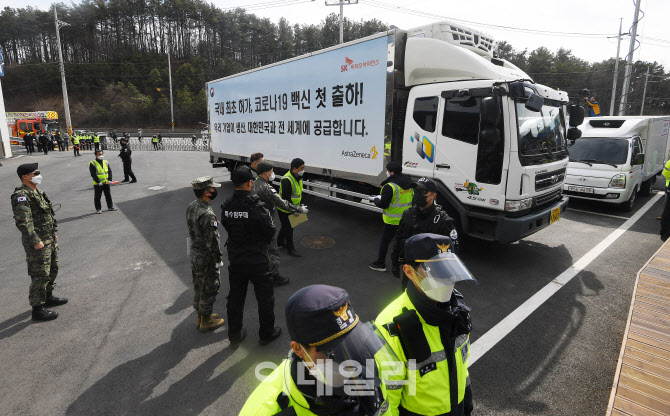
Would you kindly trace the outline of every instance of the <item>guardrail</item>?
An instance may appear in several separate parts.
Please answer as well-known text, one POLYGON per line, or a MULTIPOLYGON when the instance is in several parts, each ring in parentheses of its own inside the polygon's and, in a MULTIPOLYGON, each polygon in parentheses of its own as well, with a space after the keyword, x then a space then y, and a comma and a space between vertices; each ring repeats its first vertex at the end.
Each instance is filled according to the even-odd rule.
MULTIPOLYGON (((209 151, 209 138, 199 138, 194 141, 190 138, 173 138, 163 138, 162 142, 158 143, 156 147, 158 150, 169 151, 209 151)), ((134 151, 155 151, 151 136, 147 137, 143 137, 141 141, 135 137, 131 137, 129 140, 129 146, 134 151)), ((118 137, 116 141, 108 137, 104 141, 103 148, 107 150, 119 150, 121 146, 118 137)))

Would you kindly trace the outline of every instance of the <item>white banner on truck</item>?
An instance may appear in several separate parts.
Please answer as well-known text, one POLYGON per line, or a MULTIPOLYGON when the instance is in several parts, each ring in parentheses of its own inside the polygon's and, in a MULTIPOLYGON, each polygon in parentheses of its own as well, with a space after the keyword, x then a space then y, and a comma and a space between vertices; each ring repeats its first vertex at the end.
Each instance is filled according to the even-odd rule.
POLYGON ((382 37, 222 80, 209 83, 208 100, 212 139, 212 152, 246 156, 261 151, 268 160, 288 162, 297 157, 303 158, 308 166, 374 175, 380 174, 383 169, 386 93, 387 37, 382 37))

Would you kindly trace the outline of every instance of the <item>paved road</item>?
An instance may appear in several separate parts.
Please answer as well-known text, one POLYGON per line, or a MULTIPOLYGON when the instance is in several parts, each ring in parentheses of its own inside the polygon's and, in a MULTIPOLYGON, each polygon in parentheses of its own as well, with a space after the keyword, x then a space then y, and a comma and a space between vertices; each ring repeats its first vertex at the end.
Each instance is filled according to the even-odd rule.
MULTIPOLYGON (((2 386, 0 397, 0 414, 235 415, 257 383, 254 373, 255 365, 266 360, 278 362, 289 352, 287 333, 268 347, 258 347, 256 301, 250 292, 244 313, 250 337, 236 349, 229 345, 226 328, 204 335, 195 330, 195 314, 190 305, 191 279, 185 252, 185 207, 193 198, 189 183, 195 177, 211 174, 224 183, 216 208, 232 190, 227 170, 210 168, 207 154, 196 152, 135 152, 134 167, 139 183, 116 186, 111 190, 119 211, 94 215, 91 184, 86 165, 92 156, 73 158, 70 153, 51 152, 47 157, 42 155, 5 160, 0 168, 0 189, 5 209, 0 212, 0 339, 2 386), (61 316, 54 322, 32 324, 27 299, 28 278, 18 231, 14 226, 8 198, 17 182, 16 165, 37 160, 44 177, 43 188, 61 208, 58 212, 61 268, 56 295, 70 297, 70 304, 57 308, 61 316)), ((658 231, 662 200, 658 200, 643 216, 566 284, 470 367, 478 415, 596 415, 605 412, 617 360, 636 273, 661 245, 658 231)), ((473 344, 503 319, 594 248, 633 215, 587 203, 574 203, 559 222, 523 241, 505 246, 476 242, 469 243, 463 258, 481 285, 461 288, 473 310, 473 344)), ((304 258, 295 259, 282 254, 282 270, 293 282, 276 290, 277 323, 285 329, 282 305, 295 290, 308 284, 327 283, 346 287, 362 320, 372 319, 400 290, 400 283, 389 274, 370 271, 366 265, 375 255, 382 221, 378 214, 313 198, 308 199, 310 220, 295 231, 298 240, 320 235, 336 240, 332 248, 317 250, 301 247, 304 258)), ((222 275, 222 289, 214 310, 225 313, 227 272, 222 275)), ((115 179, 120 179, 121 163, 108 151, 115 179)), ((643 207, 650 198, 640 198, 635 209, 643 207)))

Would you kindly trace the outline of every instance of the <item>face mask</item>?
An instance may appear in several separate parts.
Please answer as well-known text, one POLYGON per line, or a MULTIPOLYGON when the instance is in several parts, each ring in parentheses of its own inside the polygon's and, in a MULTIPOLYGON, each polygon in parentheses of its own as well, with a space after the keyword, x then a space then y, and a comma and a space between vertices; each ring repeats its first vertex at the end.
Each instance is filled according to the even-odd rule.
POLYGON ((210 200, 214 200, 217 196, 218 195, 218 191, 215 189, 212 191, 210 191, 211 197, 210 195, 210 200))
POLYGON ((391 176, 390 172, 386 171, 386 174, 387 178, 391 176))
POLYGON ((270 175, 269 180, 270 181, 274 181, 276 177, 276 176, 274 172, 270 175))
POLYGON ((428 196, 424 193, 415 192, 413 196, 412 203, 412 205, 422 207, 426 206, 428 202, 427 197, 428 196))
POLYGON ((101 160, 104 159, 104 155, 99 155, 101 156, 97 156, 97 159, 101 160))
POLYGON ((297 176, 302 177, 304 175, 304 171, 299 171, 298 173, 297 171, 297 176))
POLYGON ((422 280, 420 284, 421 288, 428 298, 438 302, 446 302, 450 300, 454 285, 446 285, 443 283, 438 282, 438 281, 431 277, 427 277, 422 280))
POLYGON ((42 181, 42 175, 40 174, 41 175, 34 176, 31 178, 31 182, 37 185, 38 183, 39 185, 42 181))

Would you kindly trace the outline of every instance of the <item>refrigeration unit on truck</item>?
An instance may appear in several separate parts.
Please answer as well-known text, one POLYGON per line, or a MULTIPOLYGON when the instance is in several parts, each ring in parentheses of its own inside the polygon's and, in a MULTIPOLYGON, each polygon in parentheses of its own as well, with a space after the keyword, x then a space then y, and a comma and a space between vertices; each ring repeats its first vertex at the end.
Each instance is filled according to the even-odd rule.
POLYGON ((638 194, 648 196, 655 181, 655 176, 663 170, 664 164, 670 155, 668 137, 670 126, 670 116, 631 116, 627 117, 609 117, 587 118, 581 126, 582 137, 569 144, 568 150, 570 157, 564 189, 564 194, 577 198, 601 201, 612 204, 620 204, 625 211, 632 210, 638 194))
POLYGON ((368 195, 379 193, 379 185, 386 179, 385 164, 393 160, 403 161, 403 172, 416 179, 425 176, 434 178, 439 187, 438 201, 458 222, 461 233, 492 241, 513 242, 531 234, 558 220, 569 200, 560 193, 568 160, 566 137, 578 137, 579 130, 565 126, 570 111, 570 125, 577 126, 583 121, 583 109, 568 106, 568 94, 533 82, 527 74, 508 62, 493 56, 493 39, 478 32, 446 21, 406 31, 396 29, 207 83, 209 124, 212 134, 210 162, 230 168, 247 163, 252 153, 261 152, 277 166, 287 169, 292 158, 299 157, 306 162, 305 192, 347 204, 374 210, 379 209, 362 200, 368 195))

